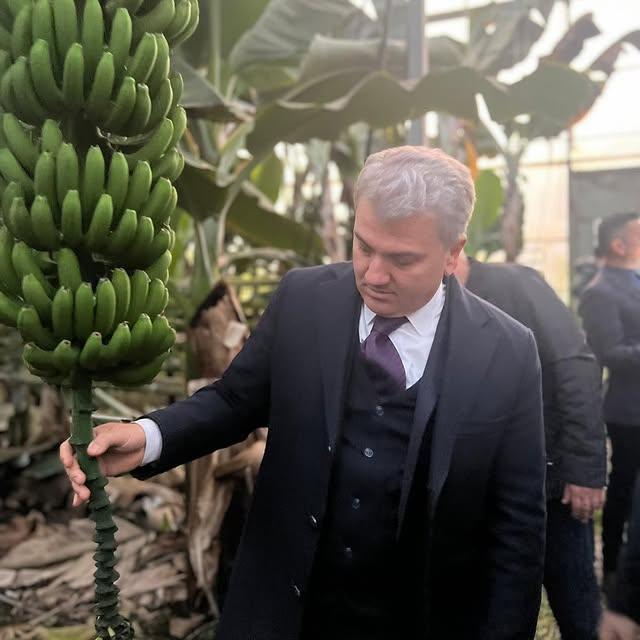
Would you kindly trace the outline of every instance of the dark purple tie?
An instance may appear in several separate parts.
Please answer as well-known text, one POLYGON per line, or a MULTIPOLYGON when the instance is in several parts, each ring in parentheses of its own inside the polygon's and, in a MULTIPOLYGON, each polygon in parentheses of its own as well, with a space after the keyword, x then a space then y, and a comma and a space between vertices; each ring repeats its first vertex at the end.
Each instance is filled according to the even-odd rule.
POLYGON ((391 395, 405 389, 406 376, 403 364, 399 354, 388 335, 408 321, 406 317, 389 318, 376 315, 371 333, 361 345, 362 352, 376 387, 381 395, 391 395))

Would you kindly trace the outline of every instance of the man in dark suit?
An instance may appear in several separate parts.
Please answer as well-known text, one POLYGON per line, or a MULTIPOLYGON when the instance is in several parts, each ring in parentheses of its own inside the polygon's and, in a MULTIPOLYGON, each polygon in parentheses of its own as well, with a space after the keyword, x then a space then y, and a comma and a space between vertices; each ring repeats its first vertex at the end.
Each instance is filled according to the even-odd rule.
POLYGON ((467 289, 496 306, 533 331, 541 362, 547 466, 547 533, 544 583, 552 609, 564 640, 596 640, 600 612, 599 591, 594 570, 593 513, 603 505, 606 480, 606 441, 601 406, 601 371, 574 316, 537 271, 522 265, 485 263, 467 257, 462 253, 455 273, 467 289))
MULTIPOLYGON (((102 425, 89 449, 109 475, 137 469, 140 478, 155 474, 240 440, 259 425, 269 424, 268 438, 252 504, 218 630, 218 640, 385 640, 395 638, 526 640, 534 637, 540 598, 544 550, 544 452, 539 361, 532 332, 463 289, 452 276, 475 197, 469 170, 439 150, 402 146, 370 156, 357 183, 353 262, 291 271, 283 279, 255 331, 220 381, 135 423, 102 425)), ((83 476, 65 442, 60 452, 79 503, 89 498, 83 476)))
POLYGON ((603 220, 598 228, 598 250, 603 259, 603 266, 583 293, 579 308, 587 338, 600 363, 608 372, 608 386, 604 403, 604 415, 612 449, 610 478, 603 518, 603 567, 607 591, 613 582, 625 524, 629 513, 635 476, 640 467, 640 274, 640 213, 623 213, 613 215, 603 220))

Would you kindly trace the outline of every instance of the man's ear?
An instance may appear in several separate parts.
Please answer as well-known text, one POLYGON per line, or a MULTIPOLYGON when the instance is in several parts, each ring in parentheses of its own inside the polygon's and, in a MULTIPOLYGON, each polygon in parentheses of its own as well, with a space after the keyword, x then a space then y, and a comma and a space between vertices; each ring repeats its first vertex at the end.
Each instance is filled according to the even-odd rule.
POLYGON ((619 237, 616 237, 612 239, 610 246, 610 252, 614 254, 618 257, 625 257, 626 253, 627 246, 623 238, 619 237))
POLYGON ((466 235, 462 235, 456 242, 447 252, 445 263, 445 275, 451 275, 455 272, 460 254, 466 243, 466 235))

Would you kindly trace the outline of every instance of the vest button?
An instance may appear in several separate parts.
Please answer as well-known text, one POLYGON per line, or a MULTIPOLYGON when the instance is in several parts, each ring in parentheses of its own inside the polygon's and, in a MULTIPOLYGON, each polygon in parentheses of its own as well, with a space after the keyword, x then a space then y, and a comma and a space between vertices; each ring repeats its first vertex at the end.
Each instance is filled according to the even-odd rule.
POLYGON ((372 458, 374 454, 373 450, 371 448, 367 447, 368 448, 365 448, 363 452, 366 458, 372 458))
POLYGON ((355 497, 357 498, 353 498, 352 503, 352 508, 356 510, 360 508, 360 506, 361 502, 359 498, 355 497))
POLYGON ((384 414, 384 409, 381 405, 377 405, 375 408, 375 412, 377 416, 382 417, 384 414))
POLYGON ((351 559, 353 555, 353 551, 351 547, 348 546, 344 548, 344 553, 346 558, 351 559))

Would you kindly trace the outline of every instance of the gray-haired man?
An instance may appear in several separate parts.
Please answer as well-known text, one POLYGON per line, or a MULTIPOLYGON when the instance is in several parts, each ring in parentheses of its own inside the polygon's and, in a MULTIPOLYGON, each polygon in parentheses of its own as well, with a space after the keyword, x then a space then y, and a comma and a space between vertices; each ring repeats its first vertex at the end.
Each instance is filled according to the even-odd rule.
MULTIPOLYGON (((544 452, 539 363, 532 332, 461 288, 451 275, 465 240, 465 230, 475 200, 469 170, 440 151, 401 146, 369 157, 357 183, 353 262, 292 271, 285 276, 255 332, 220 381, 188 399, 146 416, 151 422, 103 425, 90 449, 109 473, 121 473, 143 465, 135 474, 146 477, 243 439, 254 427, 269 424, 269 435, 253 502, 218 631, 218 640, 443 638, 466 640, 533 639, 542 583, 544 535, 544 452)), ((89 496, 67 443, 60 449, 79 503, 89 496)))

